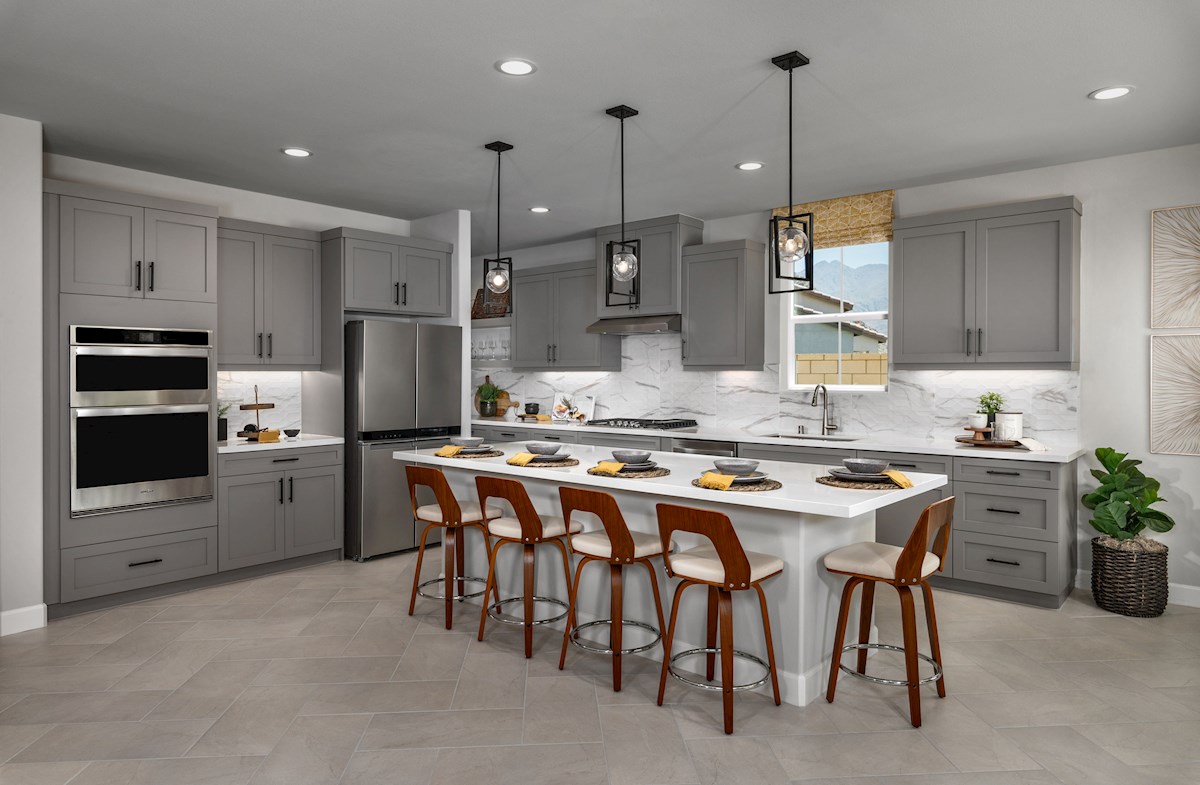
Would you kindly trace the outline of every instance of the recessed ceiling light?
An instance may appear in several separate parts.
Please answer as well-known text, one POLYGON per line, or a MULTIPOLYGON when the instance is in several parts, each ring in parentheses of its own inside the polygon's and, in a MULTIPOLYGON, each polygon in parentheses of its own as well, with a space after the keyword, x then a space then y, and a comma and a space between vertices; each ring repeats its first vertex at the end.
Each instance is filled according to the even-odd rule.
POLYGON ((531 74, 538 69, 536 64, 528 60, 516 58, 508 58, 496 62, 495 66, 497 70, 509 75, 523 76, 531 74))
POLYGON ((761 169, 765 165, 761 162, 755 161, 747 161, 736 164, 736 168, 742 171, 755 171, 761 169))
POLYGON ((1089 98, 1095 100, 1110 100, 1126 96, 1133 90, 1132 86, 1113 86, 1095 90, 1088 94, 1089 98))
POLYGON ((284 154, 291 157, 300 158, 306 158, 311 156, 312 152, 307 149, 299 147, 285 147, 280 151, 284 154))
POLYGON ((530 212, 537 213, 546 213, 550 212, 550 208, 543 206, 534 206, 529 208, 530 212))

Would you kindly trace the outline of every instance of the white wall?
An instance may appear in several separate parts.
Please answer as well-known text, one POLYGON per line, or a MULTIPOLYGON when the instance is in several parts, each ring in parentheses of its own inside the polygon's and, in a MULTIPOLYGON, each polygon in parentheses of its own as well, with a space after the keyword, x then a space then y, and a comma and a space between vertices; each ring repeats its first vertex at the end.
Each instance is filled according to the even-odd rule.
POLYGON ((0 292, 0 424, 0 636, 44 626, 46 611, 43 601, 42 408, 42 123, 0 114, 0 268, 4 272, 0 292))

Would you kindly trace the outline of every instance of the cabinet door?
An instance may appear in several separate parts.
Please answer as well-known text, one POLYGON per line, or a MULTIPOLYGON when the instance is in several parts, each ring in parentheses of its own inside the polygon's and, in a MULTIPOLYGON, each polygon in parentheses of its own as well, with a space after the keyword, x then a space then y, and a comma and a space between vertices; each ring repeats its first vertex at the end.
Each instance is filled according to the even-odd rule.
POLYGON ((285 516, 284 476, 281 472, 221 478, 218 482, 219 511, 218 516, 218 570, 225 571, 280 560, 285 554, 284 524, 285 516))
POLYGON ((514 308, 512 334, 512 363, 514 368, 550 368, 554 329, 554 284, 552 275, 536 275, 513 278, 512 288, 514 308))
POLYGON ((264 282, 263 266, 264 238, 261 234, 225 229, 218 229, 218 317, 217 342, 218 368, 233 365, 257 365, 262 363, 263 311, 262 307, 264 282))
MULTIPOLYGON (((917 523, 922 512, 929 505, 953 495, 952 482, 947 485, 876 510, 876 532, 875 541, 900 547, 904 546, 917 523)), ((954 549, 952 541, 947 551, 941 574, 949 578, 952 574, 951 566, 954 549)), ((951 527, 951 539, 955 536, 954 526, 951 527)), ((931 538, 936 536, 936 532, 931 532, 931 538)), ((933 546, 931 540, 926 547, 933 546)))
POLYGON ((787 445, 769 445, 741 443, 737 445, 737 457, 759 460, 787 462, 828 466, 836 466, 841 464, 842 459, 856 457, 856 451, 848 449, 828 448, 810 448, 787 445))
POLYGON ((443 252, 412 249, 400 247, 400 273, 397 279, 400 283, 400 303, 397 309, 403 313, 437 316, 450 315, 449 282, 449 254, 443 252))
POLYGON ((597 369, 610 365, 614 357, 619 364, 619 349, 615 352, 607 351, 619 344, 619 337, 590 334, 585 329, 595 321, 595 301, 596 279, 591 268, 574 271, 557 273, 553 275, 554 305, 554 337, 552 343, 552 359, 554 368, 597 369))
POLYGON ((340 467, 317 467, 287 473, 287 510, 285 530, 286 554, 288 558, 342 548, 343 522, 343 476, 340 467))
POLYGON ((347 310, 362 310, 395 312, 399 308, 400 294, 399 274, 400 260, 400 248, 396 245, 353 239, 344 239, 344 252, 344 305, 347 310))
POLYGON ((147 209, 145 213, 145 236, 146 298, 179 301, 216 302, 217 290, 216 219, 175 212, 147 209))
POLYGON ((743 255, 735 251, 726 254, 716 253, 685 257, 682 264, 683 318, 683 339, 682 366, 741 366, 747 364, 747 323, 746 296, 742 266, 744 262, 743 255))
POLYGON ((1059 363, 1072 361, 1072 223, 1076 214, 1071 209, 976 221, 977 319, 976 361, 980 363, 1059 363))
POLYGON ((65 293, 104 295, 127 297, 143 297, 144 281, 139 281, 137 270, 143 261, 144 237, 144 208, 65 196, 60 198, 60 290, 65 293))
POLYGON ((678 225, 671 225, 639 230, 636 236, 640 243, 639 269, 640 285, 640 301, 633 313, 640 315, 675 314, 680 312, 680 279, 681 251, 678 225))
POLYGON ((974 362, 976 348, 974 344, 976 275, 975 256, 975 221, 966 221, 935 226, 897 230, 893 239, 893 296, 890 317, 893 328, 891 353, 895 364, 929 364, 974 362))
POLYGON ((319 366, 321 361, 320 327, 321 285, 321 252, 319 243, 306 240, 267 236, 264 245, 265 262, 264 266, 263 325, 261 329, 266 333, 266 361, 271 364, 319 366))

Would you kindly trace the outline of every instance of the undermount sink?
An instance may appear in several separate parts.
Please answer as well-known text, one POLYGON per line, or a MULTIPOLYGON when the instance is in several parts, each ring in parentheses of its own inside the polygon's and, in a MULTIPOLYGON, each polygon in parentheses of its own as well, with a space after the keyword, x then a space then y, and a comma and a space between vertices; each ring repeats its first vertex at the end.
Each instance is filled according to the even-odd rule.
POLYGON ((830 434, 826 435, 789 433, 790 434, 776 434, 775 438, 781 438, 814 441, 847 442, 856 441, 862 438, 861 436, 830 434))

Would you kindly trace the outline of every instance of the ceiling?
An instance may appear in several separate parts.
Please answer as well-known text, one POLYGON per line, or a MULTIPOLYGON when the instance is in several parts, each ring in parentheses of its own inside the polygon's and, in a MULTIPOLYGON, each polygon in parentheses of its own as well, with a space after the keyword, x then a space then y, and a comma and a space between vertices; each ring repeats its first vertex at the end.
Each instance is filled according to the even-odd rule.
POLYGON ((627 123, 627 209, 630 220, 677 212, 713 219, 786 204, 786 74, 770 65, 769 57, 797 48, 813 61, 796 72, 797 201, 1020 169, 1200 141, 1199 46, 1200 4, 1194 0, 1010 0, 1001 4, 982 0, 592 0, 454 0, 450 2, 246 0, 0 0, 0 112, 41 120, 50 152, 409 219, 460 207, 472 211, 476 254, 493 248, 495 155, 482 147, 497 138, 515 144, 504 163, 504 245, 510 248, 571 239, 619 219, 618 124, 603 109, 625 102, 642 112, 627 123), (502 57, 530 58, 540 69, 530 77, 503 76, 492 67, 502 57), (1111 84, 1136 84, 1133 95, 1109 103, 1086 100, 1088 91, 1111 84), (287 159, 277 151, 286 144, 314 149, 308 160, 287 159), (766 162, 756 174, 734 170, 742 159, 766 162), (547 215, 528 213, 534 203, 553 208, 547 215))

